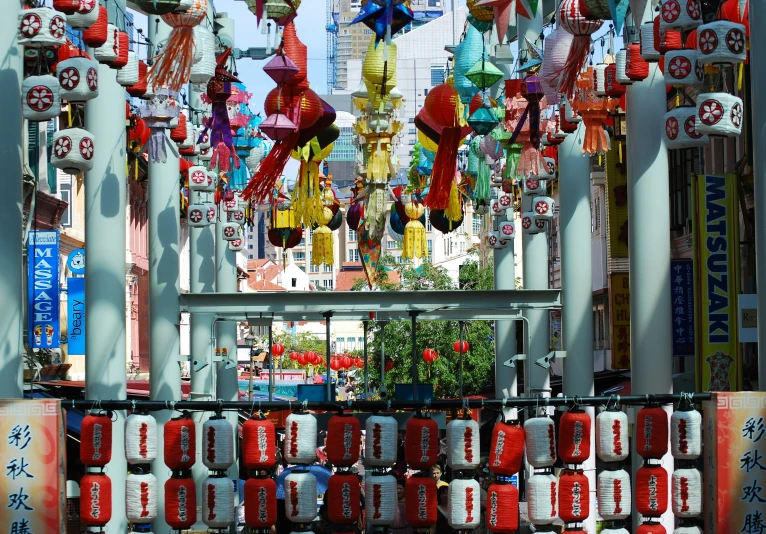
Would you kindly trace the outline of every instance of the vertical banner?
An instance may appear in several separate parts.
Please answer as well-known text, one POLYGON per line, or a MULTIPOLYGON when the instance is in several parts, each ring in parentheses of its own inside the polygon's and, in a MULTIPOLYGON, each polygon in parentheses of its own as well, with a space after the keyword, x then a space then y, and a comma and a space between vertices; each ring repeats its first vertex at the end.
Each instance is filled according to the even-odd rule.
POLYGON ((552 310, 549 315, 550 345, 550 350, 555 351, 562 350, 562 327, 561 310, 552 310))
MULTIPOLYGON (((619 158, 616 150, 610 150, 606 156, 606 195, 607 199, 606 208, 608 235, 607 245, 609 259, 623 258, 627 260, 629 256, 628 237, 628 213, 627 190, 627 174, 618 162, 619 158)), ((626 266, 623 270, 627 270, 627 261, 626 266)))
POLYGON ((696 373, 699 391, 730 391, 740 389, 741 379, 741 366, 737 336, 738 255, 739 251, 738 226, 739 222, 737 201, 736 178, 729 176, 700 175, 696 181, 695 245, 697 261, 696 307, 699 311, 697 323, 696 373))
POLYGON ((695 316, 694 309, 694 271, 693 260, 688 259, 671 260, 671 283, 672 305, 673 337, 673 355, 678 356, 693 356, 695 352, 694 321, 695 316))
POLYGON ((28 271, 28 308, 29 348, 59 348, 60 323, 59 284, 59 236, 58 231, 30 231, 28 235, 27 255, 28 271))
POLYGON ((766 392, 739 392, 734 393, 714 393, 712 400, 704 402, 703 434, 705 438, 703 452, 704 458, 703 497, 705 534, 763 534, 766 528, 766 392))
POLYGON ((71 355, 85 355, 85 342, 86 322, 85 299, 85 278, 67 278, 67 322, 68 344, 68 353, 71 355))
POLYGON ((58 399, 32 400, 10 400, 0 400, 0 437, 3 441, 0 450, 0 459, 5 476, 0 479, 0 523, 4 532, 19 534, 66 533, 66 480, 65 419, 58 399))
POLYGON ((609 285, 611 320, 611 345, 612 365, 613 369, 630 369, 630 300, 629 277, 628 273, 612 273, 610 277, 609 285))

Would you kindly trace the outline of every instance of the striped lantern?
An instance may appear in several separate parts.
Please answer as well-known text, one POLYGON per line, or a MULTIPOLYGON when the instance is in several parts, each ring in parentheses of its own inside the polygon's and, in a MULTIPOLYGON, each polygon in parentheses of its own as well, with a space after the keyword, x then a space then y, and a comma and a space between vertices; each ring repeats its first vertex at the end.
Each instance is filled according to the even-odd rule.
POLYGON ((50 164, 54 167, 62 170, 68 174, 75 174, 91 170, 93 166, 93 160, 95 144, 94 138, 90 132, 80 128, 69 128, 55 132, 52 138, 52 147, 50 159, 50 164))
POLYGON ((350 473, 336 473, 329 478, 327 492, 325 501, 328 506, 328 517, 332 523, 341 524, 352 524, 358 521, 360 514, 360 509, 361 489, 359 480, 356 474, 350 473))
POLYGON ((671 501, 673 514, 677 517, 682 518, 695 518, 701 515, 702 511, 702 476, 699 470, 693 469, 676 469, 673 473, 671 479, 672 497, 671 501))
POLYGON ((660 17, 660 25, 665 28, 671 29, 690 29, 695 28, 702 23, 700 0, 664 0, 661 2, 660 17))
POLYGON ((703 63, 711 65, 719 65, 736 64, 744 62, 747 57, 747 51, 745 31, 744 25, 724 20, 719 20, 697 27, 697 49, 699 53, 699 58, 703 63))
POLYGON ((335 415, 328 420, 327 427, 327 434, 325 451, 328 460, 333 466, 340 467, 349 467, 357 463, 359 457, 361 438, 361 426, 359 420, 352 414, 335 415))
POLYGON ((437 488, 436 481, 429 476, 412 476, 407 479, 405 489, 405 513, 408 524, 415 528, 426 528, 436 524, 438 515, 437 503, 437 488))
POLYGON ((248 470, 269 469, 276 463, 276 432, 274 424, 268 419, 260 419, 250 418, 242 426, 242 464, 244 468, 248 470))
POLYGON ((580 471, 564 470, 561 475, 558 482, 558 492, 559 516, 564 523, 582 522, 589 516, 590 504, 589 479, 580 471))
POLYGON ((670 419, 670 440, 672 456, 676 459, 681 460, 693 460, 699 457, 701 453, 702 445, 701 425, 702 421, 701 414, 696 410, 693 409, 688 411, 678 410, 674 411, 670 419))
POLYGON ((129 473, 126 479, 126 516, 129 521, 133 523, 150 523, 157 518, 158 512, 158 484, 155 476, 152 473, 140 474, 129 473))
POLYGON ((552 197, 544 196, 537 196, 533 198, 533 203, 532 203, 535 220, 548 220, 553 219, 555 210, 555 202, 552 197))
POLYGON ((629 474, 624 470, 611 470, 609 471, 603 471, 598 475, 597 482, 598 510, 602 518, 609 521, 625 519, 631 514, 631 487, 629 474))
POLYGON ((96 20, 93 24, 82 32, 82 39, 84 44, 94 48, 103 45, 107 38, 108 30, 108 10, 99 8, 96 20))
POLYGON ((544 195, 546 191, 546 182, 538 177, 534 176, 528 176, 521 180, 522 192, 523 195, 528 196, 544 195))
POLYGON ((661 466, 652 466, 644 465, 636 471, 635 490, 636 509, 642 516, 649 517, 659 517, 667 511, 668 503, 668 472, 661 466))
POLYGON ((519 527, 519 493, 517 488, 512 484, 506 484, 492 483, 487 490, 486 511, 485 524, 488 530, 495 534, 513 534, 519 527))
POLYGON ((715 136, 731 137, 738 136, 741 132, 743 120, 743 104, 741 99, 728 93, 720 92, 716 93, 705 93, 697 95, 697 110, 696 129, 697 133, 715 136))
POLYGON ((552 419, 547 417, 534 417, 526 420, 524 424, 525 442, 528 463, 536 468, 550 467, 557 461, 556 446, 555 425, 552 419))
POLYGON ((594 74, 593 78, 594 84, 594 94, 597 96, 607 96, 606 87, 606 73, 607 65, 603 63, 594 66, 594 74))
POLYGON ((202 520, 208 527, 215 528, 227 528, 233 524, 236 518, 234 500, 234 491, 235 485, 231 479, 221 476, 207 477, 202 484, 202 520))
POLYGON ((67 16, 50 8, 43 8, 22 9, 18 14, 18 27, 17 44, 32 48, 55 47, 66 43, 66 26, 67 16))
POLYGON ((471 479, 455 479, 449 484, 448 497, 448 523, 453 529, 462 530, 472 530, 479 526, 481 518, 481 489, 478 481, 471 479))
POLYGON ((317 511, 317 496, 316 487, 317 481, 313 474, 306 472, 301 472, 293 471, 285 477, 284 484, 286 515, 289 520, 295 523, 310 523, 316 517, 317 511))
POLYGON ((83 30, 91 27, 98 19, 100 8, 100 6, 97 0, 79 0, 79 10, 72 14, 67 15, 67 24, 73 28, 83 30))
POLYGON ((528 516, 531 523, 538 525, 543 525, 552 524, 558 516, 558 480, 553 474, 534 474, 529 479, 527 483, 528 516))
POLYGON ((149 464, 157 458, 157 429, 156 420, 150 415, 139 413, 134 413, 126 418, 124 431, 125 441, 125 450, 127 462, 132 465, 149 464))
POLYGON ((523 460, 525 437, 525 431, 520 425, 503 422, 498 422, 493 429, 489 454, 489 461, 488 466, 491 472, 500 475, 511 476, 519 472, 523 460))
POLYGON ((596 452, 599 458, 605 462, 617 462, 627 459, 629 452, 628 423, 627 415, 624 412, 616 410, 609 410, 599 413, 596 419, 596 452))
POLYGON ((578 464, 583 463, 590 457, 591 449, 591 418, 587 413, 581 410, 570 410, 561 415, 559 426, 559 438, 558 453, 564 462, 570 464, 578 464))
POLYGON ((234 430, 230 422, 225 418, 218 416, 213 416, 204 423, 202 429, 202 457, 203 463, 209 470, 224 470, 229 468, 234 462, 234 430))
POLYGON ((540 72, 540 77, 544 84, 543 84, 548 102, 556 102, 559 89, 559 85, 568 60, 569 55, 575 38, 573 34, 560 27, 554 30, 544 41, 544 59, 540 72))
POLYGON ((293 465, 310 464, 316 461, 316 448, 317 422, 315 417, 311 414, 297 413, 291 413, 287 418, 285 424, 285 437, 284 442, 283 457, 286 462, 293 465))
POLYGON ((439 447, 439 435, 438 424, 432 418, 415 415, 407 421, 405 435, 405 460, 411 469, 424 470, 430 469, 438 461, 439 447))
POLYGON ((130 87, 139 82, 139 60, 137 54, 132 51, 128 51, 128 59, 126 65, 118 70, 117 75, 117 83, 124 87, 130 87))
POLYGON ((57 64, 57 74, 60 87, 60 97, 69 102, 82 102, 87 101, 98 96, 98 63, 85 57, 73 57, 62 61, 57 64))
POLYGON ((649 63, 642 56, 642 47, 638 44, 630 44, 626 49, 626 56, 625 71, 628 78, 633 81, 640 81, 646 79, 649 74, 649 63))
POLYGON ((107 38, 103 45, 93 49, 93 57, 100 63, 110 63, 118 59, 119 55, 119 30, 115 25, 109 24, 107 28, 107 38))
POLYGON ((623 85, 631 85, 634 81, 626 75, 626 64, 628 51, 624 48, 617 52, 615 61, 616 71, 616 80, 623 85))
POLYGON ((641 58, 648 62, 658 62, 662 55, 655 47, 654 40, 655 42, 654 33, 654 25, 651 21, 640 25, 639 33, 640 37, 640 52, 641 58))
POLYGON ((49 75, 43 75, 41 76, 30 76, 24 79, 22 85, 22 105, 23 117, 29 121, 38 122, 45 122, 58 116, 61 110, 60 99, 60 85, 56 77, 49 75))
POLYGON ((667 411, 658 406, 653 407, 644 407, 639 410, 637 414, 636 427, 636 448, 639 455, 646 459, 660 459, 668 452, 669 432, 667 411))
POLYGON ((80 456, 80 460, 86 467, 104 467, 111 461, 112 451, 112 422, 110 417, 105 414, 88 414, 82 419, 80 437, 81 441, 79 450, 80 456))
POLYGON ((665 60, 664 77, 666 85, 673 85, 692 86, 701 84, 704 76, 704 69, 702 65, 698 60, 698 53, 694 50, 685 49, 667 52, 665 55, 665 60))
POLYGON ((239 238, 240 224, 236 223, 228 222, 224 222, 222 225, 222 234, 223 240, 228 241, 234 241, 239 238))
POLYGON ((665 527, 661 523, 651 522, 647 522, 639 525, 636 530, 636 534, 667 534, 665 527))
POLYGON ((193 478, 183 477, 174 477, 167 480, 164 487, 165 509, 165 521, 172 529, 179 530, 189 529, 193 526, 197 519, 197 513, 196 490, 193 478))
POLYGON ((697 132, 696 123, 698 119, 696 107, 690 106, 684 106, 673 109, 665 114, 665 130, 664 132, 666 144, 669 149, 678 149, 698 147, 707 145, 709 140, 708 136, 697 132))
POLYGON ((607 66, 605 73, 605 92, 607 96, 614 97, 619 97, 626 93, 627 87, 617 80, 617 65, 611 64, 607 66))
POLYGON ((208 208, 208 204, 190 204, 187 209, 187 222, 188 226, 197 228, 209 226, 211 223, 206 216, 206 212, 208 208))
POLYGON ((196 429, 194 421, 190 416, 175 418, 165 423, 163 430, 164 454, 164 460, 166 465, 172 470, 179 470, 190 469, 194 464, 196 460, 196 429))
POLYGON ((658 16, 654 18, 653 25, 653 43, 655 50, 662 54, 674 50, 679 50, 683 48, 683 37, 681 31, 678 31, 662 27, 660 23, 660 17, 658 16))
POLYGON ((396 462, 397 456, 397 445, 398 423, 394 417, 373 415, 366 420, 365 427, 365 453, 366 465, 370 467, 387 467, 391 466, 396 462))
POLYGON ((80 482, 80 519, 83 524, 90 527, 104 527, 111 520, 112 512, 112 484, 110 479, 105 473, 86 473, 82 478, 80 482))
POLYGON ((272 478, 249 478, 244 485, 245 523, 252 528, 266 529, 276 524, 278 514, 277 509, 277 491, 276 484, 272 478))
POLYGON ((453 471, 472 470, 476 468, 480 462, 480 438, 479 434, 480 430, 478 423, 472 419, 454 419, 447 424, 446 433, 447 464, 453 471))

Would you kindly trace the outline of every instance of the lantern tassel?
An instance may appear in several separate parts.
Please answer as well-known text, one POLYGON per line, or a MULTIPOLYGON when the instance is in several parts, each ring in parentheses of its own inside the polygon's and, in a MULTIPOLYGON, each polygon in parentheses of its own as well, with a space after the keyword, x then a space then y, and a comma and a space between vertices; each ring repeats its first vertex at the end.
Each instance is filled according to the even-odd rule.
POLYGON ((192 65, 194 61, 194 37, 193 28, 185 26, 173 29, 163 52, 154 57, 154 62, 147 75, 149 86, 156 87, 168 86, 172 91, 177 92, 189 81, 192 65))
POLYGON ((296 146, 299 136, 299 132, 294 132, 287 139, 277 142, 261 164, 242 193, 242 198, 246 200, 253 199, 258 203, 264 203, 272 193, 277 180, 278 180, 290 156, 292 149, 296 146))
POLYGON ((295 218, 296 225, 311 225, 315 224, 324 207, 320 190, 320 176, 318 162, 301 160, 298 182, 293 191, 292 198, 296 219, 295 218))
POLYGON ((522 148, 518 164, 518 172, 519 176, 540 175, 540 162, 541 156, 539 150, 534 147, 530 142, 523 142, 522 148))
POLYGON ((421 258, 425 256, 426 252, 426 231, 424 225, 418 220, 411 220, 405 227, 403 247, 402 254, 402 258, 408 259, 421 258))
POLYGON ((461 205, 457 185, 453 182, 450 192, 448 208, 445 211, 445 215, 450 222, 455 222, 461 220, 462 214, 461 205))
POLYGON ((430 209, 447 209, 449 205, 449 199, 450 191, 454 178, 455 167, 461 134, 461 128, 444 128, 440 139, 439 146, 434 161, 433 168, 429 190, 425 203, 430 209))
POLYGON ((332 231, 326 226, 321 226, 314 231, 312 239, 312 265, 319 265, 323 263, 326 265, 332 265, 334 262, 334 240, 332 231))
POLYGON ((558 92, 568 97, 573 96, 578 76, 589 57, 590 46, 591 40, 590 36, 575 36, 564 67, 562 70, 557 89, 558 92))

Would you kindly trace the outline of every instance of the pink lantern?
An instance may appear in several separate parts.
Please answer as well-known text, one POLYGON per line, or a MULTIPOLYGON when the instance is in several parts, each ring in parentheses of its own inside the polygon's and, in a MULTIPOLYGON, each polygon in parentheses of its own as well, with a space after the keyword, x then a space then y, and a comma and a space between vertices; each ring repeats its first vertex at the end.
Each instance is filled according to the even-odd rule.
POLYGON ((277 84, 283 84, 289 82, 299 71, 298 67, 290 58, 283 54, 278 54, 268 62, 263 68, 264 72, 270 76, 277 84))
POLYGON ((273 141, 280 141, 284 140, 297 131, 297 127, 286 115, 279 113, 268 116, 259 126, 259 129, 273 141))

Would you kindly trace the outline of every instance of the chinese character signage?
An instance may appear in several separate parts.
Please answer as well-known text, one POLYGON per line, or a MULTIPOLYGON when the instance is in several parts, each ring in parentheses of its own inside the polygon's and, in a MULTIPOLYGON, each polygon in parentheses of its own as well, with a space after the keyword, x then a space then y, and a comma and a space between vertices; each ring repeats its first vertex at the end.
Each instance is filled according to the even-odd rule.
POLYGON ((612 273, 610 277, 609 287, 611 318, 611 343, 612 365, 614 369, 630 369, 630 300, 629 275, 625 273, 612 273))
POLYGON ((673 355, 678 356, 694 356, 694 350, 694 272, 692 260, 671 260, 671 281, 673 336, 673 355))
POLYGON ((85 324, 86 320, 85 305, 85 278, 67 278, 67 325, 68 353, 72 355, 85 355, 85 324))
POLYGON ((629 258, 628 239, 628 216, 627 175, 619 163, 619 156, 615 149, 606 153, 606 190, 607 201, 606 206, 608 233, 608 258, 629 258))
POLYGON ((3 441, 0 447, 0 457, 4 475, 0 481, 0 527, 10 534, 66 533, 66 465, 64 416, 59 399, 39 400, 0 400, 0 437, 3 441))
POLYGON ((59 336, 60 332, 59 311, 59 236, 57 231, 31 231, 28 235, 27 257, 28 269, 28 292, 29 306, 28 310, 29 332, 29 339, 28 343, 30 348, 59 348, 59 336))
POLYGON ((739 247, 736 181, 733 177, 702 175, 696 181, 695 245, 697 258, 696 308, 699 312, 696 325, 697 339, 697 369, 698 391, 731 391, 740 389, 741 371, 737 334, 738 254, 739 247))
POLYGON ((706 534, 763 534, 766 529, 766 392, 739 392, 735 393, 715 393, 712 400, 704 402, 703 434, 705 438, 703 451, 704 457, 704 521, 706 534))

